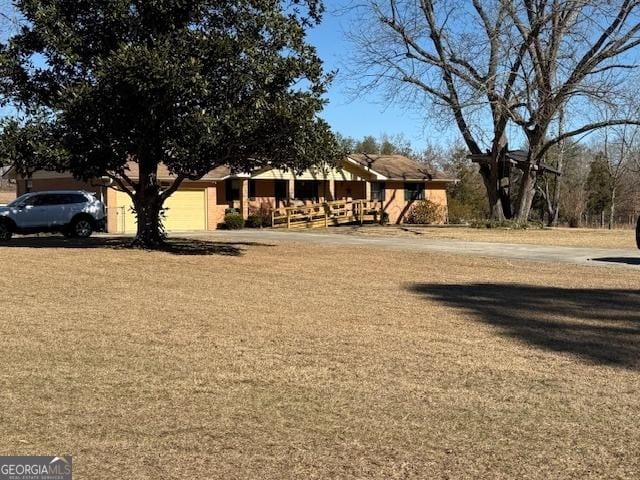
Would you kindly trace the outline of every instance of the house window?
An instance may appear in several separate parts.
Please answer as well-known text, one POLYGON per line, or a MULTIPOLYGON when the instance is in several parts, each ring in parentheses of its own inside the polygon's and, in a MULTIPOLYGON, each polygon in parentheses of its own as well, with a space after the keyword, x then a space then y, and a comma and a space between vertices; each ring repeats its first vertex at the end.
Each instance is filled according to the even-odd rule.
POLYGON ((385 201, 385 196, 386 186, 385 182, 372 182, 371 187, 371 200, 376 201, 385 201))
POLYGON ((249 197, 252 198, 256 198, 256 181, 254 180, 249 180, 249 197))
POLYGON ((425 194, 424 184, 420 183, 405 183, 404 187, 405 193, 405 201, 409 202, 410 201, 420 200, 424 200, 425 194))
POLYGON ((240 189, 238 183, 232 179, 227 179, 225 182, 225 190, 226 202, 231 202, 236 201, 241 199, 241 194, 240 189))
POLYGON ((282 201, 288 199, 289 196, 287 192, 288 190, 288 180, 275 180, 275 197, 277 202, 282 201))
POLYGON ((296 199, 303 200, 307 200, 318 201, 318 182, 311 180, 309 181, 295 181, 295 195, 296 199))

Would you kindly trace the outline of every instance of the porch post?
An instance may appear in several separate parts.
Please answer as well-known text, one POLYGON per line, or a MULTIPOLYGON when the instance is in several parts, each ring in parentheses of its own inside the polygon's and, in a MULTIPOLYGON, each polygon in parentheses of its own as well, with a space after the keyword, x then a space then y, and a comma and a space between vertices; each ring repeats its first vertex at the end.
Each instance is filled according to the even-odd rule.
POLYGON ((368 180, 366 180, 365 183, 365 201, 370 201, 371 199, 371 193, 372 189, 371 186, 371 182, 368 180))
POLYGON ((295 199, 295 179, 289 179, 288 181, 287 188, 287 192, 288 204, 291 205, 293 200, 295 199))
POLYGON ((249 203, 249 183, 248 185, 249 179, 244 178, 239 179, 240 183, 240 206, 241 214, 244 219, 248 219, 249 203))
POLYGON ((333 179, 329 179, 328 182, 328 198, 324 200, 327 201, 334 201, 336 200, 335 193, 335 180, 333 179))

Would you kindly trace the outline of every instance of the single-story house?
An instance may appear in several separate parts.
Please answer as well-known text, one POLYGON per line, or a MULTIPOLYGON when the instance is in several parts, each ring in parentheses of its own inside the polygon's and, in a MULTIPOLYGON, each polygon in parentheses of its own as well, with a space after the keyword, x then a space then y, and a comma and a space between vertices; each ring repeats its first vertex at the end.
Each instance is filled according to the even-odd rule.
MULTIPOLYGON (((379 208, 388 214, 390 223, 402 223, 414 202, 425 198, 441 205, 446 212, 447 204, 446 185, 454 181, 437 172, 430 171, 423 165, 402 155, 384 155, 350 154, 334 167, 311 169, 299 174, 268 167, 259 169, 249 174, 235 174, 226 166, 217 167, 198 181, 186 181, 165 203, 166 210, 165 227, 167 231, 194 230, 214 230, 222 222, 226 209, 236 208, 246 219, 253 209, 264 208, 272 209, 301 204, 310 204, 342 199, 365 200, 377 203, 379 208)), ((16 176, 11 169, 5 176, 16 181, 18 195, 33 191, 75 189, 93 192, 106 204, 108 216, 107 229, 109 233, 130 233, 136 230, 135 217, 132 211, 130 198, 123 192, 117 190, 107 177, 86 182, 76 180, 71 174, 43 171, 35 172, 29 179, 16 176)), ((168 185, 174 180, 167 168, 161 165, 158 174, 159 181, 168 185)), ((130 162, 128 176, 136 180, 137 164, 130 162)))

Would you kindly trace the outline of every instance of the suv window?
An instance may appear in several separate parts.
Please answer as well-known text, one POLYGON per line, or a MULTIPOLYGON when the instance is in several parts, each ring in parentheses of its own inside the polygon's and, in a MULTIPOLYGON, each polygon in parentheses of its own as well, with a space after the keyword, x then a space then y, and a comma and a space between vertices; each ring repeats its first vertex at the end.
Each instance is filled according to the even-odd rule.
POLYGON ((72 204, 76 204, 87 203, 87 199, 84 195, 80 194, 67 194, 66 196, 66 200, 68 200, 64 203, 72 204))
POLYGON ((34 205, 37 206, 46 206, 59 205, 67 203, 66 200, 67 194, 44 194, 37 196, 34 205))
POLYGON ((86 203, 87 201, 84 195, 80 194, 60 193, 61 194, 54 193, 52 194, 41 194, 30 197, 25 201, 25 205, 32 206, 48 206, 86 203))
POLYGON ((16 202, 17 204, 25 206, 31 206, 35 205, 38 200, 38 196, 31 196, 21 201, 23 202, 16 202))

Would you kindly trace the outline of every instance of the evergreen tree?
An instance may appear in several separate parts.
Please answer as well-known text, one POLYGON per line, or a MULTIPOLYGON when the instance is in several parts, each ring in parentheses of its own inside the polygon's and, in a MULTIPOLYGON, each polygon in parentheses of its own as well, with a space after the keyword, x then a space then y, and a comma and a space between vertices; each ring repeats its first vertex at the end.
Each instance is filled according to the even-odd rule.
POLYGON ((234 171, 247 171, 266 165, 299 171, 319 162, 333 160, 341 154, 326 122, 316 117, 324 103, 323 96, 329 77, 325 75, 315 49, 306 42, 306 30, 321 20, 322 6, 319 0, 278 1, 270 0, 17 0, 15 4, 24 19, 23 28, 2 47, 0 61, 3 94, 19 107, 29 131, 6 129, 8 145, 33 141, 32 132, 41 130, 43 143, 57 143, 67 154, 63 161, 54 155, 46 168, 71 171, 77 178, 108 176, 131 197, 138 218, 137 244, 150 248, 163 242, 160 215, 165 201, 186 179, 197 180, 218 165, 229 165, 234 171), (161 185, 156 176, 161 162, 176 176, 172 185, 161 185), (129 175, 128 162, 137 162, 139 178, 129 175))

